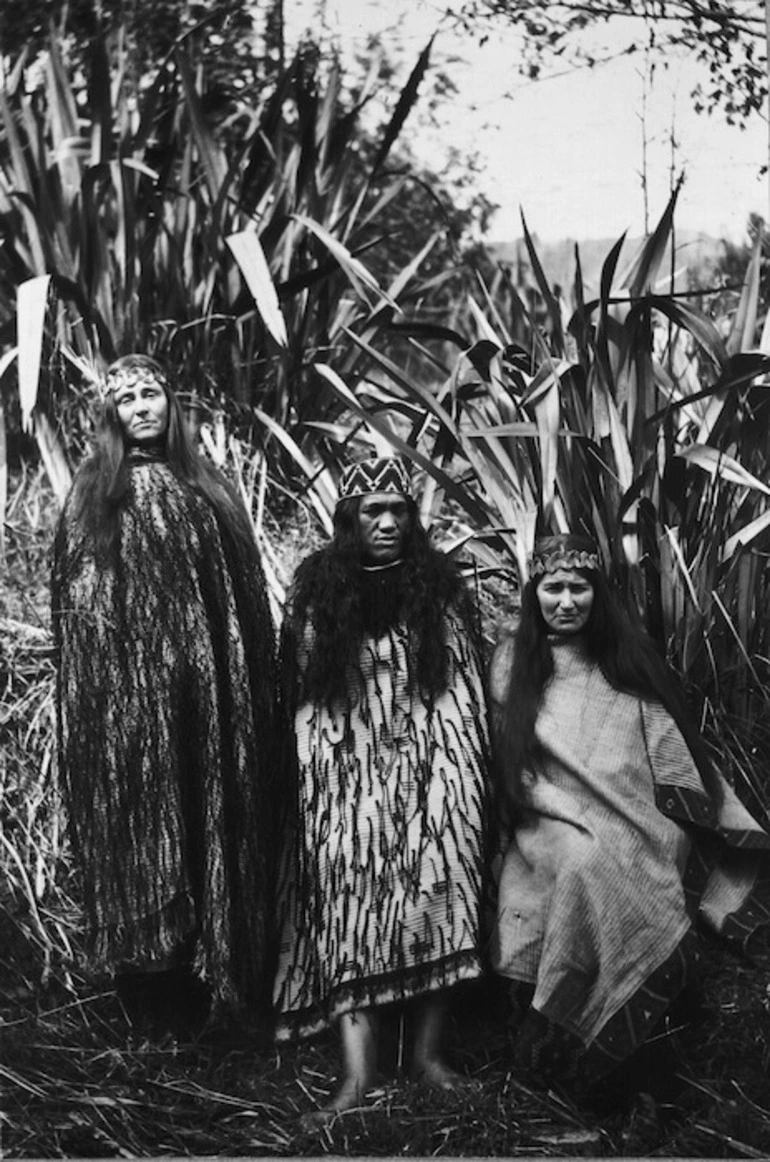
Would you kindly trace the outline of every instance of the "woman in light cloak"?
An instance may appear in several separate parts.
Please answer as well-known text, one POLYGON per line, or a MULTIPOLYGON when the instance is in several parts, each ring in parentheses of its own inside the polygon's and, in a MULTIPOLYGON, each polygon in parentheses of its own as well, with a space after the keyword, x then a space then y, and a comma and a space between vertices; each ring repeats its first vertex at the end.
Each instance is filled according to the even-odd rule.
POLYGON ((714 769, 673 678, 651 642, 620 609, 611 594, 593 541, 573 535, 545 538, 536 544, 516 635, 502 638, 491 666, 491 692, 506 824, 491 963, 499 974, 528 987, 529 1005, 513 1049, 520 1064, 549 1080, 579 1081, 582 1088, 603 1076, 646 1041, 691 976, 697 957, 696 920, 744 945, 770 918, 770 838, 714 769))

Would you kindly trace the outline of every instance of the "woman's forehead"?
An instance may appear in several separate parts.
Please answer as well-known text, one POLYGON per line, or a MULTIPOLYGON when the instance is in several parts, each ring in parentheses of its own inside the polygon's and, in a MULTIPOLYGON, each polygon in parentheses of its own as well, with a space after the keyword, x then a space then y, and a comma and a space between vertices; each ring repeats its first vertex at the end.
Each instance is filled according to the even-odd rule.
POLYGON ((382 492, 372 493, 362 497, 360 504, 360 508, 369 507, 396 506, 400 507, 406 504, 407 498, 404 494, 391 491, 387 492, 382 492))
POLYGON ((539 584, 576 585, 581 585, 590 584, 589 580, 580 572, 575 569, 560 568, 545 574, 539 579, 539 584))

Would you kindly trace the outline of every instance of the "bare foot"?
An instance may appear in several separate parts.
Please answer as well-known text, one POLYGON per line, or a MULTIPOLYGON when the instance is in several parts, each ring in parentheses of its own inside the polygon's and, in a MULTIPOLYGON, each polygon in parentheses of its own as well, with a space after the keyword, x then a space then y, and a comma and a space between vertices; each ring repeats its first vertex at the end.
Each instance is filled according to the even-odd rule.
POLYGON ((419 1083, 447 1091, 455 1090, 459 1088, 468 1087, 470 1080, 453 1070, 439 1058, 435 1057, 415 1062, 412 1071, 413 1079, 419 1083))
POLYGON ((328 1124, 339 1115, 361 1105, 365 1097, 368 1086, 362 1083, 358 1078, 351 1077, 344 1079, 340 1087, 327 1105, 316 1111, 311 1112, 303 1116, 301 1120, 302 1124, 306 1129, 319 1128, 328 1124))
POLYGON ((344 1112, 361 1104, 369 1088, 369 1084, 356 1077, 346 1077, 333 1097, 321 1112, 333 1115, 344 1112))

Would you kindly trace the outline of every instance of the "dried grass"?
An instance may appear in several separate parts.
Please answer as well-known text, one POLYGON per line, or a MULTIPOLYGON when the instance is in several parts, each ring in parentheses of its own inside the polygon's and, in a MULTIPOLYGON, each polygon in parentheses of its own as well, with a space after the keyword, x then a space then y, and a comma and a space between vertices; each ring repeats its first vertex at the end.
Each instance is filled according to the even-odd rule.
POLYGON ((500 999, 477 988, 457 1007, 452 1024, 452 1060, 474 1083, 458 1098, 409 1083, 398 1068, 399 1023, 394 1017, 386 1028, 384 1080, 363 1109, 348 1112, 323 1129, 307 1131, 301 1116, 326 1101, 339 1065, 334 1035, 300 1047, 276 1050, 257 1025, 240 1022, 199 1031, 162 1033, 131 1022, 112 988, 76 975, 50 974, 46 988, 12 996, 0 985, 3 1022, 4 1153, 13 1157, 274 1156, 354 1155, 363 1156, 568 1157, 598 1156, 761 1157, 770 1151, 770 1117, 767 1106, 767 971, 733 959, 714 946, 704 998, 705 1020, 681 1037, 678 1093, 632 1096, 614 1113, 579 1108, 554 1092, 539 1092, 509 1070, 509 1040, 500 999))
MULTIPOLYGON (((394 1018, 386 1028, 383 1083, 364 1110, 351 1111, 320 1131, 305 1130, 300 1116, 326 1101, 339 1066, 334 1034, 297 1048, 276 1050, 258 1023, 238 1020, 204 1029, 176 1024, 167 1030, 138 1022, 121 1002, 111 982, 91 978, 82 970, 77 882, 68 853, 53 772, 53 669, 47 624, 47 570, 44 566, 50 529, 38 523, 37 551, 13 549, 21 568, 4 582, 3 589, 0 801, 3 825, 0 865, 0 1018, 2 1025, 0 1080, 6 1097, 0 1119, 2 1152, 6 1157, 295 1156, 605 1156, 762 1157, 770 1155, 770 956, 754 964, 708 943, 699 1019, 670 1037, 677 1050, 677 1076, 631 1075, 617 1094, 617 1108, 578 1108, 564 1096, 538 1091, 511 1070, 506 998, 491 982, 458 997, 450 1038, 451 1062, 475 1084, 457 1098, 410 1084, 400 1067, 403 1026, 394 1018)), ((485 592, 485 621, 499 608, 500 594, 485 592)), ((284 545, 297 555, 306 536, 290 534, 284 545)))

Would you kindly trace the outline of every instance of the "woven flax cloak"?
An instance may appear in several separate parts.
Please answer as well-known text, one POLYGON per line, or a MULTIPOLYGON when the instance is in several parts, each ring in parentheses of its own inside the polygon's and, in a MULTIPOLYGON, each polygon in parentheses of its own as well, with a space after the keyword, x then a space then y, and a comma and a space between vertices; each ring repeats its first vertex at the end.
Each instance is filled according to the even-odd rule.
MULTIPOLYGON (((695 915, 721 933, 745 942, 760 925, 770 923, 770 839, 725 783, 721 805, 711 799, 681 733, 664 707, 614 689, 587 655, 579 641, 553 643, 554 674, 545 691, 536 726, 538 760, 527 791, 529 808, 513 832, 502 862, 492 962, 499 974, 534 985, 532 1008, 583 1048, 582 1079, 600 1077, 642 1043, 685 983, 697 950, 691 928, 695 915)), ((492 663, 491 692, 495 704, 503 703, 513 655, 511 638, 502 642, 492 663)))
POLYGON ((258 553, 239 543, 202 495, 176 477, 165 463, 138 453, 132 456, 129 493, 121 508, 119 546, 112 564, 97 563, 91 538, 73 516, 70 496, 57 531, 52 590, 55 637, 59 656, 58 691, 59 762, 73 843, 82 868, 84 901, 93 961, 102 969, 163 963, 184 943, 193 946, 194 968, 210 985, 216 999, 241 999, 257 990, 265 950, 268 892, 274 675, 272 626, 258 553))
MULTIPOLYGON (((479 659, 469 627, 457 609, 448 608, 444 621, 449 661, 448 688, 431 703, 409 683, 411 650, 407 629, 397 624, 379 636, 365 635, 348 701, 332 708, 307 701, 297 706, 294 718, 298 770, 297 819, 289 840, 279 900, 280 949, 275 994, 278 1039, 315 1034, 345 1012, 417 996, 480 976, 480 918, 484 869, 488 746, 486 707, 479 659)), ((303 641, 286 643, 286 649, 297 650, 300 671, 310 651, 312 632, 307 625, 303 641)))

